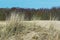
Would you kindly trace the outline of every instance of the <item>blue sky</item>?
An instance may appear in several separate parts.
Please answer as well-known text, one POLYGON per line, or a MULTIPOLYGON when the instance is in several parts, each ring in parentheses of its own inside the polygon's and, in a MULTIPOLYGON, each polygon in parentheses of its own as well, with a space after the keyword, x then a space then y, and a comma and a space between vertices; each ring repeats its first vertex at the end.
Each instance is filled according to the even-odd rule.
POLYGON ((16 7, 29 8, 48 8, 55 7, 59 7, 60 5, 60 0, 0 0, 0 8, 7 8, 16 7))

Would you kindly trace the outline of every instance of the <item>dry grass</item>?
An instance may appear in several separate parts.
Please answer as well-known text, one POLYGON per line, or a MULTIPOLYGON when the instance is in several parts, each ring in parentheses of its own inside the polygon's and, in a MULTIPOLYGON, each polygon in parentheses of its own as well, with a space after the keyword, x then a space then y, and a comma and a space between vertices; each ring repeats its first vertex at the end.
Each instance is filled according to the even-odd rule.
POLYGON ((46 27, 41 27, 39 24, 39 26, 35 24, 37 23, 29 23, 29 25, 20 20, 18 19, 20 18, 16 19, 17 18, 13 19, 14 20, 11 19, 10 21, 6 21, 9 22, 7 24, 3 26, 4 25, 0 25, 0 40, 60 40, 60 31, 55 29, 54 30, 54 25, 51 24, 49 29, 45 28, 46 27))

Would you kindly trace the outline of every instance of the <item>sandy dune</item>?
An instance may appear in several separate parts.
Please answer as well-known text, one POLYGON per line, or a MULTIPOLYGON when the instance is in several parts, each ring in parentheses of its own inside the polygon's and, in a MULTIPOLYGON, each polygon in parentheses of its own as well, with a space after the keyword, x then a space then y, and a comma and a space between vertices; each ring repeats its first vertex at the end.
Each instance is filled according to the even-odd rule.
POLYGON ((6 25, 7 22, 5 21, 0 21, 0 25, 6 25))
MULTIPOLYGON (((30 24, 34 24, 39 26, 39 24, 42 28, 43 27, 49 28, 50 25, 55 26, 53 27, 59 30, 60 30, 60 21, 47 21, 41 20, 43 21, 23 21, 23 24, 30 25, 30 24)), ((4 21, 0 21, 1 26, 2 25, 7 25, 5 24, 9 22, 4 21)))
POLYGON ((60 30, 60 21, 47 21, 41 20, 43 21, 24 21, 24 24, 30 25, 28 24, 34 24, 35 22, 35 25, 48 28, 51 26, 52 26, 56 29, 60 30))

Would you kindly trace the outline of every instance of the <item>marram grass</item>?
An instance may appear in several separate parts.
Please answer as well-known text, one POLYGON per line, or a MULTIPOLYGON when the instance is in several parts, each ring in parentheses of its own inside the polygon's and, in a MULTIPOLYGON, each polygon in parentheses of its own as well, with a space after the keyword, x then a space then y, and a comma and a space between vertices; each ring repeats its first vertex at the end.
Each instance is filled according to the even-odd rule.
POLYGON ((51 24, 49 29, 48 29, 44 27, 39 26, 34 23, 32 25, 30 22, 28 26, 25 22, 25 25, 24 22, 19 20, 18 19, 20 18, 12 20, 11 18, 10 22, 9 20, 5 26, 1 25, 0 26, 0 40, 60 40, 60 31, 53 28, 55 27, 52 25, 51 24))

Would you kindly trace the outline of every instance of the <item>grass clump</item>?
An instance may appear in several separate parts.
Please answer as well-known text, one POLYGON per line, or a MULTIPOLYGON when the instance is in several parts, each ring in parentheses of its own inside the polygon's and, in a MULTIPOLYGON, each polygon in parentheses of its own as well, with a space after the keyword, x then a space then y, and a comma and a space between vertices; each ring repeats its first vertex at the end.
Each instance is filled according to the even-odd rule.
POLYGON ((20 21, 18 17, 17 16, 17 20, 16 18, 13 20, 8 21, 8 23, 4 26, 0 25, 0 40, 60 40, 60 31, 53 28, 55 27, 52 25, 51 27, 51 24, 49 29, 48 29, 44 27, 39 26, 34 23, 29 23, 28 21, 29 24, 24 23, 24 21, 20 21))

